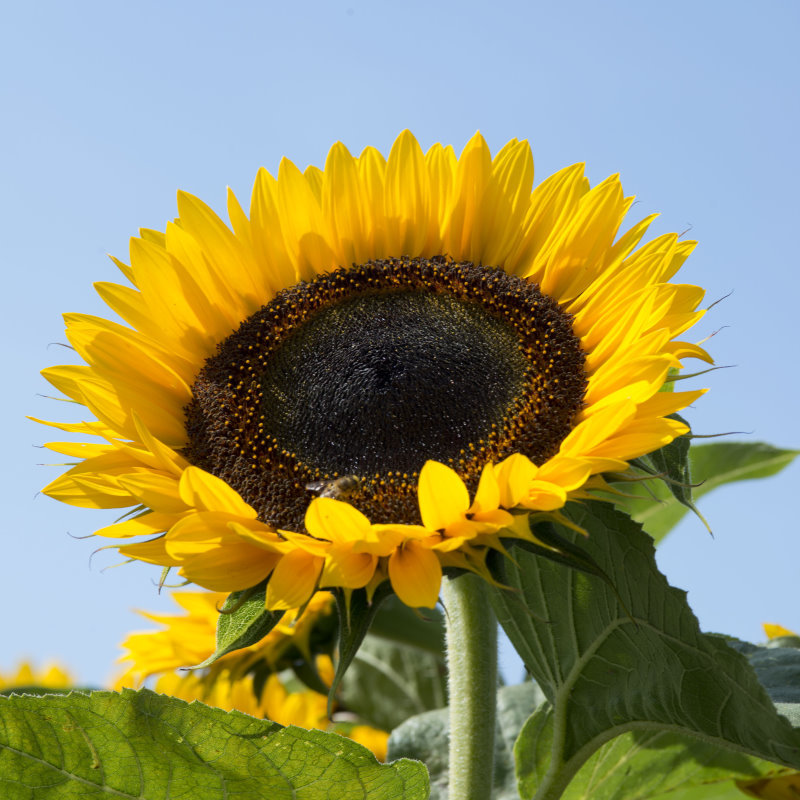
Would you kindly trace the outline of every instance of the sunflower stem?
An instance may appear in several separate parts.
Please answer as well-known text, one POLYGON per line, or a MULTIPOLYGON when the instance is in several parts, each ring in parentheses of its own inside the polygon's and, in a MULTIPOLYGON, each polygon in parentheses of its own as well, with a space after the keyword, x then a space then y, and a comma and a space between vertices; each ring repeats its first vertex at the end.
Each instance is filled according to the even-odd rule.
POLYGON ((476 575, 466 574, 443 582, 442 595, 447 621, 446 628, 450 719, 448 800, 488 800, 492 798, 497 681, 497 622, 489 600, 487 584, 476 575))

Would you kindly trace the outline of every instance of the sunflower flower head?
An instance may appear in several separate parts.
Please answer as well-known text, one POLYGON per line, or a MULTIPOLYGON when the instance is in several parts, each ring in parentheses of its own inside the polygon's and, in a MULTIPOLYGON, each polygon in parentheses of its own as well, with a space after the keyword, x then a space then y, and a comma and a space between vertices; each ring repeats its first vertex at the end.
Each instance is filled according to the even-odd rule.
POLYGON ((201 200, 180 192, 177 218, 163 233, 144 229, 131 243, 129 265, 117 261, 127 283, 97 283, 102 298, 126 324, 80 314, 66 314, 67 336, 85 364, 47 368, 45 378, 88 412, 85 422, 49 426, 94 437, 91 444, 51 443, 47 447, 77 459, 74 466, 44 489, 52 498, 90 508, 143 507, 146 511, 96 532, 123 541, 119 551, 129 557, 178 569, 183 577, 215 592, 241 591, 267 580, 266 603, 272 609, 301 608, 319 588, 372 591, 385 580, 410 607, 435 605, 444 569, 455 567, 481 572, 486 553, 503 538, 526 537, 527 519, 562 508, 600 477, 688 432, 688 426, 671 416, 703 393, 662 391, 670 373, 690 357, 711 361, 702 348, 679 337, 702 316, 700 287, 670 282, 695 245, 668 233, 641 245, 652 216, 619 233, 630 204, 616 175, 591 188, 580 165, 569 166, 533 187, 533 161, 528 143, 512 140, 494 156, 478 133, 459 155, 438 143, 425 152, 407 130, 399 136, 386 159, 372 147, 354 158, 340 142, 332 146, 323 170, 282 161, 276 178, 263 168, 257 174, 248 214, 229 192, 227 225, 201 200))

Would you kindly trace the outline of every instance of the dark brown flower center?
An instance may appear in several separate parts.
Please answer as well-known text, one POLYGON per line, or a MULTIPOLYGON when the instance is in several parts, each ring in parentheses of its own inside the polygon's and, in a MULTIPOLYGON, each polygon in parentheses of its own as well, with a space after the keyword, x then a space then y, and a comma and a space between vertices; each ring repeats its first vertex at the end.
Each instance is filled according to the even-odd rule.
POLYGON ((581 407, 585 386, 582 352, 567 315, 534 285, 495 269, 437 258, 376 261, 335 271, 285 289, 220 344, 218 353, 206 362, 193 387, 193 399, 186 410, 189 460, 225 480, 255 508, 262 520, 281 528, 302 530, 305 510, 316 493, 347 499, 375 522, 418 522, 416 487, 419 470, 429 458, 451 465, 474 490, 483 465, 519 451, 541 464, 555 453, 581 407))

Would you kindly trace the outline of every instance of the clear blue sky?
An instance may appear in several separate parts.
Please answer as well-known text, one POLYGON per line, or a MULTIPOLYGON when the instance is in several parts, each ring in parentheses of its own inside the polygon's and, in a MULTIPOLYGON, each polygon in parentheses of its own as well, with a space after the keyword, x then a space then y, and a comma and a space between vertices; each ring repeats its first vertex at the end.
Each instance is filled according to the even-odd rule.
MULTIPOLYGON (((62 405, 39 395, 51 393, 38 370, 68 360, 60 314, 66 311, 106 314, 90 283, 118 278, 106 252, 127 259, 127 240, 141 226, 161 229, 175 214, 175 191, 184 188, 223 211, 226 184, 246 202, 258 166, 274 170, 284 154, 300 165, 323 163, 329 144, 340 138, 354 153, 370 143, 386 151, 399 131, 408 126, 426 147, 438 140, 459 148, 480 128, 495 151, 511 137, 530 139, 539 180, 562 166, 584 160, 593 183, 620 171, 626 193, 639 196, 630 220, 660 210, 654 233, 690 228, 700 245, 682 273, 683 281, 705 285, 709 302, 734 291, 702 321, 698 336, 726 326, 708 345, 720 364, 738 366, 707 376, 711 391, 688 415, 697 432, 748 431, 750 438, 798 448, 796 338, 798 314, 798 35, 800 8, 796 2, 494 2, 304 2, 46 2, 8 4, 0 36, 3 123, 0 127, 0 257, 5 291, 1 293, 5 375, 2 403, 5 451, 0 585, 3 599, 0 671, 11 667, 18 657, 60 658, 88 684, 105 680, 125 632, 140 625, 130 608, 167 609, 169 600, 156 594, 157 569, 137 564, 101 571, 118 560, 110 550, 89 559, 99 540, 77 540, 106 522, 103 513, 65 507, 35 493, 59 470, 36 465, 55 459, 35 446, 54 437, 24 417, 60 418, 62 405)), ((794 514, 800 464, 777 478, 721 490, 701 505, 716 531, 713 540, 695 520, 687 520, 663 546, 659 562, 673 585, 685 588, 703 627, 757 641, 763 619, 800 629, 797 583, 800 545, 794 514)))

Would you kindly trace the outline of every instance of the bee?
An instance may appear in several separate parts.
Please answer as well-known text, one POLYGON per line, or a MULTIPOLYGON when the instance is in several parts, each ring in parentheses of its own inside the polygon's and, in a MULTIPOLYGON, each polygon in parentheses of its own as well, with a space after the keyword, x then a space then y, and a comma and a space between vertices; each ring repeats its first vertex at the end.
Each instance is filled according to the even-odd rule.
POLYGON ((345 475, 337 478, 314 481, 306 484, 304 489, 317 493, 319 497, 325 497, 337 499, 342 499, 352 494, 358 489, 361 479, 355 475, 345 475))

